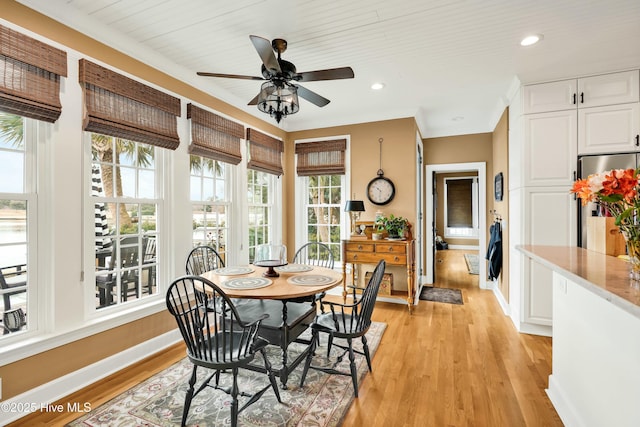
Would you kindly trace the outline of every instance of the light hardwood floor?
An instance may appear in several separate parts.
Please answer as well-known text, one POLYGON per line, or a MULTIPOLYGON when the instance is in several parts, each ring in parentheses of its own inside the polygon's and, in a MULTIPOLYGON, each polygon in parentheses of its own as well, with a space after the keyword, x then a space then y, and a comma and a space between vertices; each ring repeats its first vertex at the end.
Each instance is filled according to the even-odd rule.
MULTIPOLYGON (((353 402, 342 427, 451 426, 511 427, 516 426, 563 426, 545 393, 551 368, 551 339, 517 333, 511 322, 502 312, 491 291, 478 289, 478 276, 468 275, 463 256, 464 251, 448 250, 437 253, 444 261, 436 266, 437 286, 462 289, 464 305, 454 305, 421 301, 410 316, 405 305, 378 302, 373 314, 374 320, 389 324, 373 360, 373 373, 366 376, 360 387, 360 397, 353 402)), ((183 357, 184 349, 178 346, 171 350, 104 380, 63 400, 62 403, 89 401, 95 407, 183 357)), ((62 425, 74 417, 42 414, 35 417, 25 418, 9 426, 62 425)))

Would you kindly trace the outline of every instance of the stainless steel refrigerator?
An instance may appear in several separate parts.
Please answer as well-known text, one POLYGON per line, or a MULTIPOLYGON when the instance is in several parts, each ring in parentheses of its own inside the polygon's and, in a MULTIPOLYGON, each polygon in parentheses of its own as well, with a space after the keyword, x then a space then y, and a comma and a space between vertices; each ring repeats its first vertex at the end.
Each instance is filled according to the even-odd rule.
MULTIPOLYGON (((637 168, 640 160, 640 154, 631 153, 625 154, 597 155, 586 155, 578 158, 578 178, 586 178, 591 174, 603 172, 613 169, 624 169, 637 168)), ((583 207, 578 199, 578 246, 582 247, 586 247, 587 242, 586 229, 587 216, 598 216, 598 211, 596 206, 593 202, 583 207)))

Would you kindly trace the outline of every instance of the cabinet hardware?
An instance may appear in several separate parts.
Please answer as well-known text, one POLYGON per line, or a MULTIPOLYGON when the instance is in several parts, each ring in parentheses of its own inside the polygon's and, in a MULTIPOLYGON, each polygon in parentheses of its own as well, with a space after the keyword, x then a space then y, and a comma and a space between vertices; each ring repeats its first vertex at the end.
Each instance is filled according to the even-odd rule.
POLYGON ((575 105, 577 102, 577 95, 575 92, 573 95, 573 104, 575 105))
POLYGON ((362 250, 363 248, 363 246, 362 245, 358 245, 358 250, 362 250))
POLYGON ((581 97, 581 101, 580 101, 583 105, 584 101, 584 94, 582 91, 580 97, 581 97))
POLYGON ((635 144, 636 146, 640 146, 640 135, 636 135, 635 140, 636 140, 635 144))

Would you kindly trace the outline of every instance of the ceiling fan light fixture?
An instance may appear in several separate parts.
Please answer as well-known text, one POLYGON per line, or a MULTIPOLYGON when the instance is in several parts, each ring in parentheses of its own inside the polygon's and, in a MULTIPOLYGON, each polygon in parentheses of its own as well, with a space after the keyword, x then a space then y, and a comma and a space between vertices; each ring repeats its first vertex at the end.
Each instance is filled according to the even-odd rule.
POLYGON ((274 84, 271 80, 262 84, 257 103, 258 109, 274 118, 278 124, 281 119, 299 111, 299 100, 296 86, 284 84, 279 85, 274 84))

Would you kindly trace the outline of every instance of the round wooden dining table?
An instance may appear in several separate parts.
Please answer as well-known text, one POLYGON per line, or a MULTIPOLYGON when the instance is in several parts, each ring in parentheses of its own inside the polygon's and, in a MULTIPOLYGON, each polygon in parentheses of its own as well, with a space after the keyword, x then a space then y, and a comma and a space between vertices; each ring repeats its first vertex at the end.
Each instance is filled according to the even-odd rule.
POLYGON ((267 299, 287 300, 314 295, 331 289, 341 284, 344 276, 339 272, 325 267, 311 266, 312 270, 300 272, 287 271, 286 269, 295 265, 291 264, 280 269, 274 269, 279 273, 279 277, 266 277, 265 279, 272 280, 270 285, 253 289, 225 288, 225 281, 241 278, 262 278, 267 269, 266 267, 250 266, 241 266, 236 268, 249 268, 254 271, 243 274, 220 274, 215 270, 203 273, 201 276, 220 286, 227 295, 232 298, 267 299), (309 283, 297 284, 291 282, 295 276, 320 276, 333 279, 319 279, 318 282, 327 282, 325 283, 314 284, 310 277, 309 283))
MULTIPOLYGON (((289 375, 304 359, 311 348, 310 341, 299 338, 316 316, 316 303, 300 302, 299 298, 313 296, 340 285, 344 279, 341 273, 328 268, 298 264, 290 264, 274 269, 279 273, 279 277, 263 277, 268 268, 254 265, 227 267, 203 273, 201 276, 216 284, 231 298, 246 300, 246 303, 234 303, 243 315, 250 312, 250 317, 261 312, 271 314, 261 324, 259 334, 271 344, 279 346, 282 350, 282 367, 274 370, 280 378, 284 389, 286 389, 289 375), (307 347, 292 360, 289 360, 288 347, 293 342, 303 344, 307 347), (237 289, 244 286, 249 287, 260 286, 253 289, 237 289), (307 271, 295 271, 303 269, 310 269, 307 271)), ((265 372, 263 367, 249 365, 249 369, 265 372)))

